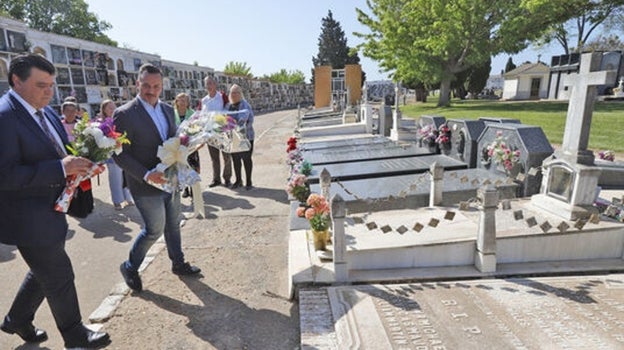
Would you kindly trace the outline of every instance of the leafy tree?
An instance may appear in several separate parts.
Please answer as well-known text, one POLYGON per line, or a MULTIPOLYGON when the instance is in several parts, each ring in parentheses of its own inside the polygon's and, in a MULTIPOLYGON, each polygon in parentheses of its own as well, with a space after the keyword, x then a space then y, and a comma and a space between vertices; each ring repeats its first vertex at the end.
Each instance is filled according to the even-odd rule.
POLYGON ((393 79, 399 81, 420 81, 428 85, 440 82, 440 93, 439 106, 446 106, 450 104, 450 92, 451 84, 456 74, 474 66, 481 64, 491 57, 502 52, 515 53, 527 47, 528 41, 539 37, 544 29, 550 25, 568 19, 562 11, 548 12, 557 6, 562 6, 565 0, 510 0, 506 1, 488 0, 366 0, 371 15, 356 7, 359 22, 368 27, 371 32, 366 34, 353 33, 365 41, 357 47, 362 49, 364 55, 378 61, 381 68, 388 72, 392 72, 393 79))
POLYGON ((31 28, 42 31, 54 33, 114 46, 118 44, 103 33, 112 27, 110 23, 100 20, 96 14, 88 11, 88 4, 82 0, 49 0, 45 1, 27 0, 3 0, 0 4, 0 13, 7 15, 15 19, 23 21, 31 28))
POLYGON ((281 69, 279 72, 273 73, 267 76, 262 77, 274 83, 300 84, 303 84, 305 81, 305 77, 304 73, 299 70, 291 71, 290 72, 285 69, 281 69))
POLYGON ((504 72, 506 73, 516 68, 517 67, 513 62, 512 57, 509 57, 507 62, 505 68, 504 72))
POLYGON ((611 35, 607 37, 602 36, 595 40, 589 41, 591 42, 586 43, 584 48, 591 51, 615 51, 619 50, 624 52, 624 44, 617 35, 611 35))
POLYGON ((565 54, 572 52, 583 52, 592 35, 601 31, 608 32, 624 29, 624 0, 571 0, 566 6, 567 10, 572 14, 572 18, 567 21, 551 25, 542 37, 535 41, 536 45, 541 46, 556 42, 561 46, 565 54))
POLYGON ((251 73, 251 68, 250 66, 248 67, 246 62, 242 62, 230 61, 231 62, 227 63, 224 69, 224 73, 229 75, 242 76, 248 77, 250 78, 254 76, 251 73))
POLYGON ((485 89, 491 68, 491 58, 484 62, 480 65, 473 67, 469 70, 468 82, 467 87, 467 91, 471 93, 476 96, 480 93, 485 89))
MULTIPOLYGON (((328 65, 335 69, 343 69, 346 64, 359 64, 360 60, 358 53, 347 45, 347 39, 344 32, 341 27, 340 23, 334 19, 330 9, 327 16, 322 19, 321 33, 318 40, 318 46, 319 50, 317 56, 312 58, 313 65, 312 72, 312 80, 314 76, 314 67, 324 65, 328 65)), ((366 81, 364 71, 362 77, 362 82, 366 81)))

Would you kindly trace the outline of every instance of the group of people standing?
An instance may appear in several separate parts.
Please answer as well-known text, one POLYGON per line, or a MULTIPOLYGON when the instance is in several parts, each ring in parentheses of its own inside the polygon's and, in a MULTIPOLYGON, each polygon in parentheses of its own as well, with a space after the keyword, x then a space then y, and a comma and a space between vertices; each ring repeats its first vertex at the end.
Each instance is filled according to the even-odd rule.
MULTIPOLYGON (((79 308, 71 261, 64 248, 68 226, 66 214, 54 210, 54 203, 64 188, 67 176, 86 174, 93 164, 89 159, 69 155, 65 150, 70 141, 68 132, 72 123, 71 102, 62 107, 65 119, 62 123, 48 105, 54 93, 55 67, 47 60, 38 54, 26 54, 11 60, 8 75, 10 91, 0 98, 0 243, 15 245, 29 268, 28 272, 9 310, 0 326, 1 331, 19 336, 26 342, 38 343, 47 340, 47 332, 33 326, 34 314, 46 298, 57 326, 67 348, 99 349, 111 343, 110 336, 104 332, 95 332, 84 326, 79 308)), ((133 244, 127 260, 121 263, 120 271, 126 284, 135 292, 142 292, 143 286, 138 271, 149 249, 159 237, 164 236, 172 273, 182 276, 198 275, 202 270, 186 261, 181 246, 180 223, 181 219, 180 192, 167 193, 156 186, 168 182, 163 173, 154 169, 160 161, 157 156, 158 146, 176 133, 178 122, 189 116, 189 103, 179 102, 176 97, 175 108, 160 100, 163 84, 163 75, 159 68, 151 64, 144 64, 139 70, 137 83, 138 97, 115 109, 114 104, 102 103, 101 118, 112 115, 117 132, 125 133, 132 143, 123 145, 123 149, 108 165, 111 182, 118 181, 122 170, 129 192, 111 193, 114 202, 123 201, 135 204, 143 220, 143 226, 133 244)), ((231 159, 224 153, 209 149, 215 171, 212 184, 221 184, 220 155, 224 160, 223 185, 231 182, 226 169, 232 162, 236 179, 231 188, 242 187, 241 166, 245 167, 245 183, 248 190, 252 188, 253 113, 250 105, 245 101, 240 87, 234 84, 229 91, 229 101, 224 103, 222 94, 216 92, 216 84, 210 77, 205 80, 208 95, 202 101, 202 107, 210 110, 245 111, 233 115, 252 145, 249 151, 231 154, 231 159)))
MULTIPOLYGON (((227 153, 212 145, 207 145, 212 165, 213 179, 209 186, 211 188, 221 185, 235 189, 243 186, 242 167, 245 167, 245 188, 250 191, 253 187, 252 178, 253 161, 252 163, 253 142, 255 135, 253 126, 254 114, 251 106, 244 98, 243 92, 240 86, 236 84, 232 85, 227 96, 217 90, 217 82, 209 76, 204 79, 207 94, 201 101, 201 110, 209 112, 240 112, 231 115, 237 122, 240 132, 244 134, 250 142, 251 148, 247 151, 232 153, 227 153), (233 165, 235 181, 231 183, 233 165)), ((191 116, 194 112, 190 107, 190 96, 185 93, 179 93, 174 100, 174 107, 177 125, 185 119, 191 116)), ((193 152, 188 159, 189 165, 199 172, 199 159, 198 152, 193 152)), ((189 196, 191 190, 185 190, 184 197, 189 196)))

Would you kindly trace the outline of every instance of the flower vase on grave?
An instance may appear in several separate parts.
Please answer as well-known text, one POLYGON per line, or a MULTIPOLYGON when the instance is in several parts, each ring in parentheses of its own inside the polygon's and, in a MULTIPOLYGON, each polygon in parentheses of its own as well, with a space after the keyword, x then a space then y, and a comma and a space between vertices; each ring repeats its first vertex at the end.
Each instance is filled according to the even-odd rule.
POLYGON ((326 250, 326 246, 329 239, 329 229, 327 229, 322 231, 312 230, 314 246, 315 251, 322 251, 326 250))

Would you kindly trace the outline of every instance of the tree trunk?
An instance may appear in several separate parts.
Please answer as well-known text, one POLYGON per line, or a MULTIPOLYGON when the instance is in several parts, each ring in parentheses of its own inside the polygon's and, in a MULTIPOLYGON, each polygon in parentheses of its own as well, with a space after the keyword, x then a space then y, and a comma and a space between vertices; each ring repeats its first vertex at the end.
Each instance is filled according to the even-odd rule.
POLYGON ((417 87, 415 90, 415 97, 417 102, 426 102, 427 98, 427 90, 423 87, 417 87))
POLYGON ((450 105, 450 96, 451 78, 445 78, 441 81, 440 88, 440 94, 439 101, 437 105, 439 107, 445 107, 450 105))

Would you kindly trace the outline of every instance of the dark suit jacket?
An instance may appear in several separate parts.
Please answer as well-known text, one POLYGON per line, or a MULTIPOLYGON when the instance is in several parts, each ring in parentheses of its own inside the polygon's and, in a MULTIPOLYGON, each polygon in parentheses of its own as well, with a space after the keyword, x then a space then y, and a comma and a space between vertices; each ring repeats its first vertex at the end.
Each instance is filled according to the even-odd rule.
MULTIPOLYGON (((19 101, 7 93, 0 98, 0 242, 20 246, 30 246, 54 244, 65 240, 68 226, 64 213, 56 212, 53 208, 56 200, 66 184, 60 157, 46 134, 19 101)), ((59 119, 46 108, 44 114, 52 124, 64 143, 68 143, 67 136, 59 119)))
MULTIPOLYGON (((137 97, 117 109, 113 116, 117 132, 126 132, 131 143, 123 146, 123 151, 118 155, 114 156, 114 160, 125 172, 127 184, 133 195, 157 195, 163 192, 143 180, 146 173, 156 167, 160 160, 157 156, 157 149, 163 142, 156 126, 147 112, 137 97)), ((171 106, 161 103, 162 110, 167 119, 169 128, 167 137, 175 137, 176 130, 174 112, 171 106)))

